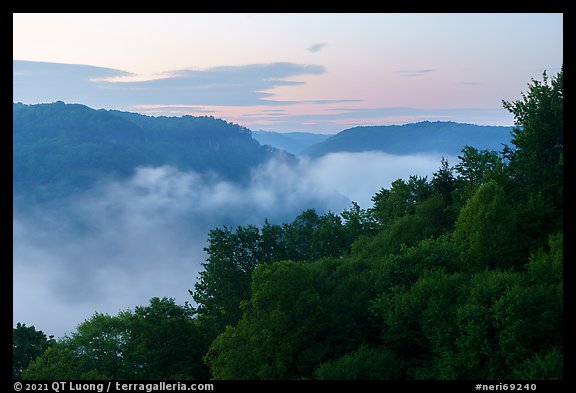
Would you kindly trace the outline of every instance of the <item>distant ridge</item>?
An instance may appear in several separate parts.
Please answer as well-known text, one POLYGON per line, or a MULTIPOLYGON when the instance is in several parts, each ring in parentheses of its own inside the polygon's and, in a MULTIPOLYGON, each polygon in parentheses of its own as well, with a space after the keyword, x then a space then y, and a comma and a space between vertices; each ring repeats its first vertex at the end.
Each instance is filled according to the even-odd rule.
POLYGON ((291 154, 298 155, 313 145, 324 141, 332 135, 303 132, 288 132, 284 133, 265 131, 252 131, 252 136, 263 145, 269 145, 278 149, 284 150, 291 154))
POLYGON ((252 138, 250 130, 244 127, 211 117, 184 116, 180 117, 153 117, 134 113, 111 110, 96 110, 80 104, 69 104, 59 101, 54 103, 30 105, 13 102, 13 156, 14 194, 39 201, 64 197, 84 190, 103 179, 125 178, 131 175, 136 167, 169 165, 182 170, 193 170, 199 173, 215 174, 226 180, 239 181, 249 180, 250 169, 267 161, 274 154, 269 147, 262 146, 252 138))
POLYGON ((423 121, 402 125, 376 126, 361 126, 347 129, 329 138, 306 149, 302 154, 315 158, 331 153, 340 152, 380 151, 392 154, 409 154, 429 152, 435 152, 450 155, 457 155, 465 145, 470 145, 478 149, 501 150, 503 144, 510 144, 512 126, 485 126, 447 121, 423 121))

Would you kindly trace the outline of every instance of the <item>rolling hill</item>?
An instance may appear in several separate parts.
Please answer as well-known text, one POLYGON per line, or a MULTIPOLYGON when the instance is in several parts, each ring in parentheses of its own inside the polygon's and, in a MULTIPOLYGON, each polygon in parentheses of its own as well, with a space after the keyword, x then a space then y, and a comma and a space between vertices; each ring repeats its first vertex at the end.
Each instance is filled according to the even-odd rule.
POLYGON ((301 153, 313 158, 336 152, 380 151, 392 154, 411 154, 427 152, 434 152, 452 155, 457 155, 465 145, 470 145, 480 150, 485 149, 500 151, 503 143, 509 145, 511 137, 510 133, 513 127, 495 126, 483 126, 461 123, 438 121, 434 122, 425 121, 402 125, 380 126, 361 126, 345 130, 331 137, 324 141, 311 146, 301 153))
POLYGON ((170 165, 179 169, 214 174, 226 180, 239 181, 248 180, 250 169, 266 161, 273 153, 270 147, 262 146, 252 138, 250 130, 235 124, 210 117, 152 117, 133 113, 110 110, 96 110, 80 104, 67 104, 60 101, 48 104, 26 105, 19 103, 13 104, 13 157, 14 195, 40 201, 64 197, 83 190, 101 180, 113 178, 125 178, 131 175, 136 167, 170 165))
POLYGON ((252 131, 252 134, 255 139, 263 145, 269 145, 278 149, 284 150, 291 154, 298 155, 313 145, 324 141, 332 135, 301 132, 290 132, 284 133, 265 131, 252 131))

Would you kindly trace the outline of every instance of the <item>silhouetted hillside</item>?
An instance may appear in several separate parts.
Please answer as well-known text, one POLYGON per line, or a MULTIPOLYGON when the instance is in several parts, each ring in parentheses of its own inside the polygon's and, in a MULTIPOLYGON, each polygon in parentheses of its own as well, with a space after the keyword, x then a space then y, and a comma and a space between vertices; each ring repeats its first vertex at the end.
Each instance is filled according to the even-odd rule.
POLYGON ((246 128, 210 117, 151 117, 133 113, 104 110, 95 110, 81 104, 66 104, 60 101, 54 103, 33 105, 13 104, 14 194, 37 200, 59 198, 84 189, 103 179, 127 177, 132 174, 135 167, 169 165, 185 170, 194 170, 201 173, 215 173, 226 180, 243 181, 249 177, 250 169, 271 157, 271 149, 260 145, 246 128))
POLYGON ((372 151, 377 150, 392 154, 410 154, 424 152, 438 152, 457 156, 465 145, 471 145, 478 149, 501 150, 503 143, 509 144, 511 138, 510 133, 513 127, 491 126, 482 126, 450 122, 436 122, 425 121, 403 125, 379 126, 360 126, 345 130, 331 137, 325 141, 312 146, 302 153, 312 157, 317 157, 335 152, 349 152, 372 151))
POLYGON ((252 136, 263 145, 268 145, 288 152, 295 155, 298 155, 313 145, 324 141, 332 135, 301 132, 292 132, 284 133, 264 131, 252 131, 252 136))

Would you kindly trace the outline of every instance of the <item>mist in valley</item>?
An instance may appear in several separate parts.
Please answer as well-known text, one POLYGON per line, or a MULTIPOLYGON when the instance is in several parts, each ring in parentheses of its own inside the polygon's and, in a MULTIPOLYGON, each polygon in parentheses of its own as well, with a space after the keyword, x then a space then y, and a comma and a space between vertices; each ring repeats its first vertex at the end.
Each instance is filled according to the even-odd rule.
MULTIPOLYGON (((340 213, 355 201, 363 208, 371 207, 371 198, 381 187, 388 188, 393 180, 414 175, 430 177, 441 165, 441 156, 436 154, 392 155, 380 152, 334 153, 314 160, 299 158, 295 164, 275 158, 253 170, 249 182, 243 185, 190 171, 185 172, 169 166, 137 168, 134 175, 126 181, 108 181, 82 193, 70 197, 56 209, 47 204, 15 209, 13 217, 13 322, 23 322, 56 337, 73 332, 77 325, 97 312, 112 314, 146 304, 152 296, 175 298, 178 303, 193 302, 188 290, 193 288, 206 256, 204 250, 209 229, 225 225, 232 227, 251 224, 261 226, 266 219, 277 224, 290 222, 304 210, 312 208, 321 214, 330 211, 340 213)), ((456 157, 446 157, 451 165, 456 163, 456 157)))

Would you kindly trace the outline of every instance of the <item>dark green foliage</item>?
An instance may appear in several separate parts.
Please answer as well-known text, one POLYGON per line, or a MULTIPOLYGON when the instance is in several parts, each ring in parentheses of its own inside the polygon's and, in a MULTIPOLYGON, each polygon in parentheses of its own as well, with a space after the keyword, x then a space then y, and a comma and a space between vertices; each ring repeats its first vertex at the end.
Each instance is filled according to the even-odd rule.
MULTIPOLYGON (((196 312, 204 325, 215 335, 228 325, 234 324, 240 319, 241 313, 239 306, 241 301, 249 298, 250 294, 249 289, 252 270, 260 263, 264 262, 266 255, 262 246, 266 244, 266 248, 270 251, 271 246, 262 241, 260 230, 254 226, 238 227, 235 233, 226 227, 211 230, 208 239, 209 245, 205 249, 208 255, 207 260, 196 284, 193 297, 198 306, 196 312)), ((265 234, 274 234, 274 230, 269 227, 265 234)))
MULTIPOLYGON (((313 236, 319 231, 321 223, 320 218, 314 210, 310 209, 300 214, 290 225, 284 224, 284 242, 288 251, 287 259, 298 261, 313 260, 319 256, 319 251, 314 248, 313 237, 319 237, 319 235, 313 236)), ((327 224, 329 220, 324 220, 327 224)))
POLYGON ((209 342, 203 328, 192 317, 192 310, 187 306, 182 307, 175 304, 173 299, 166 299, 152 298, 148 307, 136 307, 130 318, 131 342, 126 356, 133 374, 135 378, 142 379, 170 380, 187 379, 207 379, 208 371, 204 364, 199 361, 206 351, 209 342))
POLYGON ((518 273, 511 273, 494 270, 475 274, 470 281, 467 297, 458 308, 454 316, 459 326, 459 334, 455 338, 456 350, 453 356, 455 360, 454 377, 458 379, 499 379, 509 378, 509 370, 504 368, 504 355, 499 346, 496 323, 492 310, 498 299, 502 296, 511 288, 522 283, 522 275, 518 273))
POLYGON ((253 271, 259 264, 268 264, 284 260, 302 261, 311 261, 325 257, 340 257, 350 252, 352 243, 359 236, 370 233, 375 229, 374 220, 368 217, 368 213, 354 204, 351 209, 342 213, 344 224, 339 216, 329 212, 320 216, 313 210, 304 211, 291 223, 280 226, 267 223, 260 229, 254 226, 240 226, 234 231, 226 227, 211 230, 208 239, 209 245, 205 249, 208 254, 207 260, 192 293, 194 300, 199 306, 195 309, 199 319, 214 337, 227 326, 236 324, 242 315, 241 302, 250 299, 250 283, 253 271))
POLYGON ((426 190, 422 197, 418 197, 417 201, 398 197, 398 184, 408 192, 408 185, 403 182, 395 181, 394 192, 390 190, 382 190, 376 195, 380 197, 386 194, 389 196, 385 199, 377 199, 380 203, 372 209, 373 214, 378 217, 382 229, 374 235, 368 239, 360 239, 353 245, 353 249, 357 252, 368 257, 373 256, 385 257, 390 254, 398 253, 404 247, 412 246, 422 240, 430 238, 436 238, 449 232, 453 226, 455 218, 450 206, 439 193, 431 193, 429 183, 422 183, 421 189, 426 190), (391 211, 401 204, 407 213, 394 218, 395 214, 383 214, 382 211, 391 211), (385 215, 389 218, 384 219, 385 215))
POLYGON ((370 212, 361 208, 356 202, 352 202, 352 206, 348 210, 344 210, 341 215, 344 220, 344 229, 347 240, 347 244, 351 245, 355 240, 361 237, 374 235, 378 230, 378 225, 376 220, 370 212))
POLYGON ((389 229, 382 232, 384 236, 383 243, 383 247, 387 253, 395 253, 399 251, 402 246, 411 246, 424 239, 440 236, 445 233, 452 224, 451 220, 445 213, 445 203, 439 195, 434 195, 417 205, 414 214, 406 215, 396 220, 389 229))
POLYGON ((324 259, 313 263, 281 262, 270 265, 261 265, 253 273, 251 299, 243 304, 244 314, 236 327, 229 326, 213 343, 205 359, 216 379, 280 379, 309 378, 320 363, 334 359, 354 349, 374 331, 368 311, 368 302, 375 294, 374 286, 370 285, 371 265, 360 262, 346 261, 342 263, 329 259, 324 259))
POLYGON ((91 380, 108 379, 108 377, 100 373, 94 369, 90 369, 90 367, 83 358, 75 354, 74 351, 61 344, 57 344, 48 348, 43 354, 30 364, 28 368, 22 373, 22 378, 28 380, 91 380))
POLYGON ((547 251, 542 248, 538 249, 530 258, 527 266, 528 274, 532 283, 546 285, 560 285, 560 291, 563 281, 563 232, 559 232, 549 235, 547 251))
POLYGON ((453 337, 459 327, 453 317, 456 308, 465 292, 465 276, 457 273, 448 274, 441 270, 425 271, 411 287, 394 287, 376 300, 373 307, 376 316, 383 320, 382 337, 386 347, 393 350, 403 361, 407 368, 403 370, 405 377, 412 378, 430 379, 436 377, 427 368, 432 364, 445 362, 444 354, 449 351, 454 344, 453 337))
POLYGON ((452 204, 452 194, 455 188, 455 179, 452 168, 449 165, 448 161, 443 156, 441 160, 441 165, 439 169, 433 175, 431 182, 431 188, 433 192, 441 196, 447 204, 452 204))
POLYGON ((190 307, 176 305, 173 299, 152 298, 148 307, 138 307, 133 311, 124 311, 115 316, 97 313, 81 324, 71 336, 63 338, 34 361, 23 374, 24 379, 153 379, 157 380, 176 379, 205 379, 209 376, 206 367, 201 360, 208 347, 209 342, 202 328, 191 316, 190 307))
POLYGON ((25 324, 17 323, 17 326, 13 330, 13 379, 20 379, 23 370, 27 368, 31 361, 35 360, 39 356, 43 354, 50 345, 50 341, 42 331, 36 330, 34 326, 27 327, 25 324))
POLYGON ((475 271, 497 266, 505 268, 517 266, 516 254, 519 249, 517 242, 516 214, 506 199, 503 189, 495 181, 491 180, 479 187, 461 210, 455 225, 453 236, 455 243, 461 247, 461 258, 471 270, 475 271))
POLYGON ((337 360, 321 364, 315 372, 315 378, 321 380, 395 380, 402 379, 403 375, 401 374, 402 364, 394 352, 383 348, 373 348, 365 346, 361 346, 360 348, 344 356, 337 360))
POLYGON ((371 211, 374 216, 379 222, 381 226, 386 227, 390 226, 396 219, 404 217, 409 214, 414 213, 416 205, 424 200, 431 195, 431 187, 425 178, 415 176, 411 176, 407 182, 401 179, 393 181, 390 189, 382 189, 372 197, 374 205, 371 211))
POLYGON ((459 179, 476 187, 490 180, 495 180, 500 177, 503 169, 503 163, 497 152, 485 150, 481 151, 471 146, 465 146, 462 150, 462 155, 459 155, 460 162, 454 167, 455 171, 460 175, 459 179))
MULTIPOLYGON (((416 245, 409 247, 402 247, 400 252, 375 259, 377 268, 374 272, 377 287, 382 292, 386 292, 395 288, 404 288, 413 285, 425 271, 439 269, 448 272, 457 272, 462 270, 462 264, 459 258, 458 250, 448 236, 442 236, 435 239, 430 238, 419 241, 416 245)), ((365 258, 365 254, 361 253, 356 257, 361 258, 365 258)))
POLYGON ((512 133, 512 142, 516 148, 513 152, 513 159, 510 165, 511 173, 523 193, 530 195, 540 193, 557 208, 561 208, 563 199, 563 72, 563 68, 556 76, 551 78, 544 72, 542 81, 532 80, 527 94, 521 94, 523 99, 511 102, 503 101, 503 106, 514 115, 516 127, 512 133))
POLYGON ((524 380, 560 380, 564 379, 563 370, 563 357, 562 348, 554 347, 542 353, 537 353, 516 367, 512 375, 513 379, 524 380))
POLYGON ((97 313, 89 319, 79 325, 76 332, 62 341, 64 346, 72 351, 77 356, 82 359, 87 371, 92 370, 96 370, 104 376, 111 379, 122 379, 127 378, 128 374, 127 370, 128 366, 125 354, 127 352, 130 339, 130 330, 128 325, 129 313, 122 313, 117 316, 110 316, 106 314, 97 313))
MULTIPOLYGON (((348 251, 352 240, 347 235, 346 230, 339 215, 329 212, 319 217, 314 210, 307 210, 302 213, 289 225, 284 225, 284 234, 285 247, 287 251, 286 259, 297 261, 309 261, 318 259, 324 257, 337 257, 342 255, 348 251)), ((368 223, 361 222, 362 218, 358 217, 357 225, 364 225, 368 223)))
POLYGON ((283 262, 270 265, 262 265, 254 272, 251 301, 244 305, 246 312, 236 327, 229 327, 212 345, 206 358, 215 379, 283 379, 298 376, 297 368, 305 367, 298 359, 306 356, 301 352, 311 350, 302 345, 306 342, 305 337, 315 337, 314 330, 322 320, 322 311, 318 291, 315 287, 313 277, 306 265, 289 262, 283 262))

